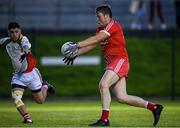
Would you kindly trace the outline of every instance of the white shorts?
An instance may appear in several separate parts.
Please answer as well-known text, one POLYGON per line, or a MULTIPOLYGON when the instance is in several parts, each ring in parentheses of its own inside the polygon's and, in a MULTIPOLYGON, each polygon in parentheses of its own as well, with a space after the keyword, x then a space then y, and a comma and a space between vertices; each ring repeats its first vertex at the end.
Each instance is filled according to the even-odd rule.
POLYGON ((27 87, 32 90, 37 90, 41 89, 42 85, 42 80, 41 75, 38 69, 36 68, 34 68, 31 72, 19 74, 17 73, 14 74, 12 78, 11 85, 16 84, 14 85, 19 85, 25 87, 27 87))

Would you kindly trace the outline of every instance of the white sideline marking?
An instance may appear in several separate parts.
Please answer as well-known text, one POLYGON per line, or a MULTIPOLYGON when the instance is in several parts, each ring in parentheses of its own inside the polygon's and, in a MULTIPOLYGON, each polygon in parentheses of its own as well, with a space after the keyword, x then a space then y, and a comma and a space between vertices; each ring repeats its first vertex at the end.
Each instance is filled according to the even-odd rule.
MULTIPOLYGON (((53 56, 49 57, 45 56, 43 57, 41 57, 41 65, 44 66, 64 66, 67 64, 63 64, 65 63, 61 60, 65 57, 61 56, 57 57, 59 56, 53 56)), ((100 57, 98 56, 83 56, 85 57, 80 57, 76 58, 73 65, 99 65, 100 63, 100 57)))

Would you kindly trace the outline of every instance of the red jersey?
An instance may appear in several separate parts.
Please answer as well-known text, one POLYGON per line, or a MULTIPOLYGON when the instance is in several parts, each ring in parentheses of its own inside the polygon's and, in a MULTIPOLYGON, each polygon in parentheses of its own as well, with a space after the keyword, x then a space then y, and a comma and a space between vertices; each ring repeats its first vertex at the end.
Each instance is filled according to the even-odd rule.
POLYGON ((127 55, 126 45, 123 33, 123 31, 120 25, 117 21, 111 20, 111 22, 105 27, 99 27, 96 31, 96 33, 102 32, 108 34, 109 36, 108 38, 100 43, 102 47, 102 51, 107 61, 108 61, 109 56, 116 56, 116 57, 128 59, 128 53, 127 55))

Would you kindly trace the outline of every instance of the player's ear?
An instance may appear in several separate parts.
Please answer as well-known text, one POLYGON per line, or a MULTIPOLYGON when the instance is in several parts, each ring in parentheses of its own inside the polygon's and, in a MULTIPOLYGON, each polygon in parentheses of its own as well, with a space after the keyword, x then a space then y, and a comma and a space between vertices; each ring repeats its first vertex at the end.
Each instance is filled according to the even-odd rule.
POLYGON ((106 19, 111 17, 107 14, 104 15, 104 16, 106 19))

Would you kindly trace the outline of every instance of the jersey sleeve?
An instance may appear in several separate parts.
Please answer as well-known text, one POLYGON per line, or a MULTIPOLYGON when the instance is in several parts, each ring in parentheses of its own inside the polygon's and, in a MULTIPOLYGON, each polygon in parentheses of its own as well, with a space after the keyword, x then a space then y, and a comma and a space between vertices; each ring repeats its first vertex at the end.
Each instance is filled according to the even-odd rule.
POLYGON ((21 41, 21 46, 23 47, 27 47, 29 50, 31 48, 31 44, 26 36, 24 36, 21 41))
POLYGON ((0 41, 0 45, 4 44, 6 41, 7 40, 11 39, 8 37, 4 37, 6 38, 1 38, 0 41))
POLYGON ((110 36, 117 31, 117 27, 115 21, 111 21, 104 29, 99 32, 101 32, 107 34, 109 36, 110 36))

